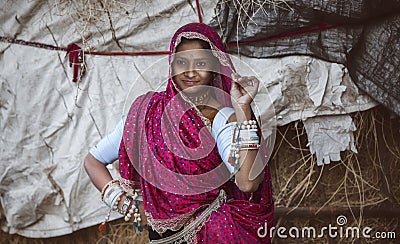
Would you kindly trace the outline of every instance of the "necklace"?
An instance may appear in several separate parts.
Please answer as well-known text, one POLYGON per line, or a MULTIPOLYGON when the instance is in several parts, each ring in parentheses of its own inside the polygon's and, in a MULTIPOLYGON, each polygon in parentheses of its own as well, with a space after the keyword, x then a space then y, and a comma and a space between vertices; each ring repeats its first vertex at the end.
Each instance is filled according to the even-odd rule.
POLYGON ((195 109, 197 112, 202 121, 208 130, 211 132, 212 126, 212 124, 210 120, 202 114, 201 110, 203 110, 206 106, 207 108, 207 104, 210 99, 209 90, 207 89, 202 95, 198 96, 187 96, 190 101, 195 105, 195 109))
POLYGON ((209 94, 209 90, 208 89, 205 93, 199 96, 188 96, 189 99, 193 102, 195 106, 200 106, 204 105, 203 106, 207 105, 207 101, 208 102, 210 98, 209 94))

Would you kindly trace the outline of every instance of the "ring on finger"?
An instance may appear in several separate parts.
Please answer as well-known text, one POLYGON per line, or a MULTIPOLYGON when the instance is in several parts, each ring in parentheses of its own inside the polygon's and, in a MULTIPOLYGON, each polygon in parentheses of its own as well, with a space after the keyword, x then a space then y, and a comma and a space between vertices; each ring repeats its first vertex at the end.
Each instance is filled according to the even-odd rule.
POLYGON ((254 82, 255 81, 251 80, 247 83, 251 86, 254 86, 254 82))

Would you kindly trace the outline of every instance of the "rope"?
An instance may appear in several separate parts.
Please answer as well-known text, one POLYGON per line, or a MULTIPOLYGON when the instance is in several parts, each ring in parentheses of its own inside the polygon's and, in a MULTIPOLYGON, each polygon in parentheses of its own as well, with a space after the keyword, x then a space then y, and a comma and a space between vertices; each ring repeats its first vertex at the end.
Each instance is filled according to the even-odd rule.
POLYGON ((0 36, 0 41, 10 43, 22 45, 29 46, 46 49, 51 50, 66 51, 66 48, 59 47, 51 45, 35 42, 31 42, 17 39, 9 37, 0 36))
MULTIPOLYGON (((109 56, 142 56, 161 55, 165 55, 169 54, 169 51, 151 51, 143 52, 145 51, 137 52, 109 52, 89 51, 85 51, 80 48, 77 44, 71 44, 66 47, 60 47, 52 45, 36 42, 31 42, 13 38, 9 37, 0 36, 0 41, 10 43, 28 46, 50 50, 66 51, 69 56, 69 61, 70 67, 72 67, 74 71, 73 74, 73 82, 78 81, 83 75, 85 71, 85 67, 83 64, 83 56, 86 54, 90 55, 109 56), (79 74, 79 69, 81 70, 80 75, 79 74)), ((324 23, 319 23, 317 27, 303 30, 286 33, 281 34, 269 37, 256 40, 240 42, 236 42, 228 43, 228 46, 232 46, 247 45, 254 43, 264 42, 276 39, 309 33, 313 32, 326 30, 336 28, 342 25, 327 25, 324 23)), ((199 1, 200 0, 196 0, 199 22, 202 23, 202 19, 199 1)))
POLYGON ((196 5, 198 14, 199 22, 199 23, 203 23, 202 18, 200 5, 199 0, 196 0, 196 5))
MULTIPOLYGON (((0 41, 9 43, 22 45, 34 47, 51 50, 63 51, 67 51, 68 53, 68 47, 60 47, 42 43, 35 42, 31 42, 22 40, 9 37, 0 36, 0 41)), ((129 56, 156 55, 160 55, 169 54, 169 52, 167 51, 153 51, 143 52, 145 51, 137 52, 110 52, 88 51, 84 51, 84 54, 94 55, 107 56, 129 56)))
POLYGON ((156 55, 160 55, 169 54, 169 51, 151 51, 143 52, 145 51, 139 52, 104 52, 88 51, 83 52, 86 54, 104 56, 145 56, 156 55))
POLYGON ((324 23, 319 23, 318 26, 313 28, 297 31, 285 33, 269 37, 256 40, 239 42, 234 42, 228 43, 228 47, 229 46, 246 45, 254 43, 264 42, 276 39, 304 34, 318 31, 322 31, 330 29, 332 29, 342 26, 340 25, 327 25, 324 23))
MULTIPOLYGON (((264 42, 276 39, 293 36, 319 31, 327 30, 336 28, 342 25, 327 25, 323 23, 319 23, 317 27, 312 28, 303 30, 286 33, 281 34, 269 37, 256 40, 249 41, 237 42, 228 43, 228 46, 247 45, 255 43, 264 42)), ((110 52, 88 51, 84 51, 84 54, 106 56, 134 56, 165 55, 170 53, 166 51, 128 52, 110 52)), ((61 47, 35 42, 31 42, 17 39, 9 37, 0 36, 0 41, 5 42, 29 46, 51 50, 67 51, 67 48, 61 47)), ((202 23, 202 17, 201 17, 199 1, 196 0, 197 9, 198 9, 199 22, 202 23)))
POLYGON ((69 57, 69 65, 73 70, 73 75, 72 82, 76 82, 80 80, 81 77, 85 74, 86 68, 84 64, 84 58, 83 58, 85 54, 91 55, 110 56, 141 56, 160 55, 169 54, 169 51, 161 51, 139 52, 105 52, 89 51, 85 51, 75 43, 70 44, 66 48, 42 43, 25 41, 9 37, 0 36, 0 41, 3 42, 28 46, 50 50, 65 51, 69 57))

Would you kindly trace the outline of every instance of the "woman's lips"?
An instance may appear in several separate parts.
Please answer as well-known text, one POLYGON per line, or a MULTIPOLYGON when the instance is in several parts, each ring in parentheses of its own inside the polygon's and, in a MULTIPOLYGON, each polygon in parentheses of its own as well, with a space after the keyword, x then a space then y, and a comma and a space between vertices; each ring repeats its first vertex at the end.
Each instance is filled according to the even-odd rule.
POLYGON ((200 81, 186 80, 181 80, 187 85, 194 85, 200 81))

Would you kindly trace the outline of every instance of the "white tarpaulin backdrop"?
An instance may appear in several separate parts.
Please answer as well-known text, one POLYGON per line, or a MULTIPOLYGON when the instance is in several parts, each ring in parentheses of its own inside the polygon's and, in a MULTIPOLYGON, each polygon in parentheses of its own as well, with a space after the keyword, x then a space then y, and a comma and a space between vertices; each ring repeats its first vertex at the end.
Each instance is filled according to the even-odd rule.
MULTIPOLYGON (((48 237, 66 234, 76 230, 100 223, 108 211, 101 202, 99 193, 92 185, 83 168, 83 160, 88 151, 102 136, 113 128, 116 122, 129 107, 131 100, 136 96, 150 90, 160 90, 166 78, 168 70, 166 55, 148 56, 101 56, 85 55, 87 72, 80 82, 71 83, 73 71, 69 66, 65 51, 58 51, 23 45, 0 42, 0 125, 1 129, 0 150, 0 200, 4 213, 1 219, 1 230, 29 237, 48 237)), ((0 4, 0 36, 64 47, 75 42, 86 50, 135 52, 140 51, 164 51, 168 49, 170 39, 177 28, 187 23, 198 21, 196 6, 184 1, 140 1, 125 4, 113 1, 95 3, 95 6, 80 5, 77 1, 18 1, 5 1, 0 4)), ((305 56, 295 56, 276 59, 254 59, 239 57, 241 61, 247 63, 268 89, 276 111, 278 126, 298 120, 307 121, 307 128, 313 128, 311 117, 336 121, 350 112, 366 110, 376 105, 373 101, 359 92, 349 78, 344 67, 305 56)), ((314 130, 309 136, 318 135, 318 147, 312 147, 318 157, 333 154, 332 160, 337 160, 337 150, 355 148, 351 139, 337 139, 347 145, 337 146, 331 154, 330 148, 321 147, 322 135, 314 130)), ((208 22, 214 14, 215 1, 200 1, 204 23, 208 22)), ((352 128, 343 133, 329 133, 329 137, 341 136, 352 137, 352 128)), ((247 68, 237 67, 241 75, 253 75, 247 68)), ((272 106, 265 106, 261 113, 271 112, 272 106)))

